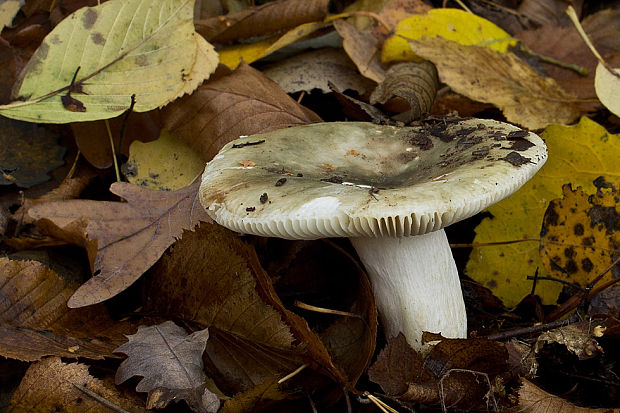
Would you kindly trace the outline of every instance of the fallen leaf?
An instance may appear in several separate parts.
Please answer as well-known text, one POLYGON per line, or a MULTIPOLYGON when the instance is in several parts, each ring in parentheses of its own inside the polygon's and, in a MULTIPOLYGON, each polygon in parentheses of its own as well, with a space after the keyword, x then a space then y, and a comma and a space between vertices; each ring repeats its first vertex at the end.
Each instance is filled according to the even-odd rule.
POLYGON ((151 190, 125 183, 116 183, 111 186, 110 191, 124 199, 128 202, 106 202, 86 200, 72 200, 61 202, 52 202, 36 206, 29 211, 30 216, 36 219, 42 231, 86 249, 94 276, 77 290, 67 304, 73 308, 95 304, 106 300, 123 291, 139 278, 181 234, 184 229, 192 229, 201 221, 210 221, 197 199, 199 182, 190 186, 171 192, 151 190))
POLYGON ((614 74, 599 62, 596 69, 595 80, 595 87, 596 93, 601 103, 615 115, 620 117, 620 68, 613 68, 614 74))
POLYGON ((429 113, 432 107, 439 86, 439 82, 436 68, 433 64, 427 61, 421 62, 411 62, 395 64, 387 71, 385 80, 377 86, 370 96, 370 104, 388 104, 397 99, 401 99, 405 101, 408 108, 393 116, 392 119, 396 121, 401 121, 407 124, 417 119, 421 119, 429 113))
POLYGON ((521 378, 521 386, 518 393, 519 399, 519 404, 517 408, 507 411, 515 413, 519 412, 530 413, 608 413, 616 410, 604 409, 606 408, 599 409, 579 407, 559 397, 544 391, 526 379, 521 378))
POLYGON ((579 114, 579 110, 573 103, 575 98, 560 89, 552 79, 544 79, 526 64, 510 53, 503 53, 485 47, 471 46, 464 46, 457 43, 437 37, 411 41, 409 43, 413 50, 419 55, 436 64, 441 81, 446 83, 455 91, 477 101, 491 103, 500 108, 509 121, 531 129, 542 128, 552 123, 566 124, 575 120, 579 114))
POLYGON ((214 71, 217 64, 217 55, 212 46, 195 33, 192 20, 194 0, 126 0, 112 0, 98 6, 80 9, 61 21, 46 37, 23 71, 14 89, 14 102, 0 107, 0 115, 33 122, 62 123, 112 118, 127 110, 135 96, 134 111, 143 112, 157 108, 193 90, 214 71), (84 112, 73 112, 64 108, 60 97, 68 95, 68 91, 86 107, 84 112))
POLYGON ((129 341, 119 347, 114 351, 126 354, 128 358, 122 362, 117 371, 115 381, 117 385, 122 383, 134 376, 143 377, 135 389, 140 392, 148 392, 147 409, 164 408, 173 400, 184 399, 194 412, 216 412, 220 405, 218 397, 206 388, 206 376, 203 370, 202 355, 205 349, 209 334, 207 329, 194 332, 190 335, 182 328, 170 321, 161 324, 147 327, 141 326, 136 334, 128 336, 129 341))
POLYGON ((59 145, 59 137, 43 128, 29 123, 0 118, 0 145, 3 149, 0 153, 0 185, 9 185, 14 184, 21 187, 27 188, 46 181, 50 178, 48 172, 64 164, 65 148, 59 145))
POLYGON ((271 282, 259 263, 254 250, 231 231, 217 225, 201 225, 194 233, 187 233, 174 246, 169 253, 165 254, 153 269, 148 301, 144 311, 155 311, 164 317, 178 319, 201 328, 209 328, 210 336, 206 351, 206 370, 222 390, 228 393, 246 391, 276 377, 282 377, 306 363, 316 370, 326 372, 342 383, 347 382, 333 365, 326 349, 302 318, 285 309, 273 289, 271 282))
POLYGON ((420 54, 408 46, 411 41, 438 36, 444 39, 468 46, 483 46, 501 52, 506 52, 509 46, 513 46, 517 43, 508 33, 486 19, 459 9, 437 8, 430 10, 426 13, 413 15, 401 21, 397 25, 393 35, 385 41, 381 54, 381 60, 385 63, 404 61, 419 60, 420 54))
POLYGON ((130 147, 130 155, 128 161, 123 165, 122 170, 129 183, 157 190, 170 191, 180 189, 191 184, 204 170, 204 162, 199 154, 178 138, 163 129, 159 139, 149 143, 143 143, 135 140, 130 147))
POLYGON ((343 40, 343 48, 357 67, 360 73, 367 78, 379 83, 383 81, 385 77, 385 69, 383 68, 379 59, 379 45, 377 40, 370 31, 361 31, 351 24, 343 20, 337 20, 333 22, 334 27, 343 40))
POLYGON ((17 413, 23 412, 42 413, 57 411, 80 413, 95 412, 119 412, 118 407, 131 412, 146 412, 142 401, 137 398, 121 393, 113 384, 98 379, 89 374, 88 365, 80 363, 65 363, 59 358, 55 357, 40 361, 30 366, 20 384, 13 394, 6 412, 17 413), (91 392, 115 405, 116 409, 110 408, 91 396, 86 392, 91 392))
POLYGON ((214 17, 204 20, 196 20, 196 30, 210 41, 222 43, 270 34, 295 27, 305 23, 316 21, 322 21, 328 12, 328 0, 277 0, 227 15, 214 17))
POLYGON ((320 49, 299 54, 264 68, 262 73, 277 83, 287 94, 302 91, 310 92, 314 89, 318 89, 325 93, 330 93, 328 82, 332 82, 339 90, 353 90, 362 95, 373 88, 374 84, 359 74, 356 67, 341 49, 327 48, 320 49))
POLYGON ((273 378, 243 392, 238 393, 228 400, 225 401, 222 407, 221 413, 251 413, 256 411, 262 405, 267 404, 286 399, 288 395, 279 391, 278 387, 277 378, 273 378))
POLYGON ((96 359, 107 357, 115 357, 112 353, 113 349, 124 341, 124 335, 132 330, 131 323, 113 321, 104 307, 100 306, 77 310, 67 308, 66 303, 77 287, 77 283, 61 277, 54 271, 37 261, 19 261, 1 257, 0 262, 0 295, 3 299, 0 304, 0 355, 26 361, 40 360, 43 356, 53 355, 71 358, 82 357, 96 359))
POLYGON ((243 62, 250 64, 279 50, 286 46, 302 39, 319 30, 328 26, 329 24, 319 21, 302 24, 290 30, 282 35, 278 35, 254 42, 237 44, 226 46, 218 50, 221 63, 232 69, 237 68, 243 62))
MULTIPOLYGON (((608 268, 620 253, 620 214, 617 206, 620 192, 620 183, 605 183, 603 179, 597 179, 594 183, 597 188, 596 194, 592 195, 585 193, 581 187, 573 190, 570 184, 562 186, 563 198, 551 200, 544 216, 541 233, 540 254, 547 274, 557 279, 576 284, 584 288, 608 268)), ((610 271, 599 281, 603 283, 610 280, 615 276, 614 271, 610 271)))
POLYGON ((566 346, 566 348, 577 356, 581 360, 585 360, 593 357, 603 352, 603 349, 599 345, 593 336, 596 325, 589 321, 571 324, 542 333, 537 339, 532 350, 536 353, 540 352, 541 348, 547 344, 552 343, 557 343, 566 346))
MULTIPOLYGON (((466 274, 491 289, 508 307, 513 307, 532 290, 532 283, 526 276, 533 276, 538 268, 541 276, 546 274, 540 258, 538 241, 544 213, 549 201, 562 196, 562 184, 570 182, 575 186, 582 186, 585 190, 595 192, 592 183, 598 176, 604 175, 609 182, 620 182, 620 172, 617 161, 620 157, 620 136, 608 133, 604 128, 587 118, 583 118, 575 126, 549 125, 542 134, 549 151, 549 160, 534 177, 508 199, 491 206, 487 211, 492 214, 494 218, 484 218, 477 228, 473 244, 524 239, 536 239, 536 241, 496 246, 475 247, 466 266, 466 274)), ((555 303, 562 286, 554 282, 539 280, 535 292, 546 305, 555 303)))
POLYGON ((567 7, 567 3, 577 9, 577 13, 581 15, 583 0, 569 0, 565 1, 561 0, 540 1, 536 0, 523 0, 515 12, 533 21, 540 26, 566 26, 569 22, 568 18, 564 11, 567 7))
POLYGON ((277 84, 246 64, 242 65, 230 74, 205 83, 191 95, 169 105, 163 111, 164 125, 170 132, 182 138, 206 160, 212 159, 225 144, 242 135, 250 135, 308 123, 322 121, 319 117, 290 98, 277 84))

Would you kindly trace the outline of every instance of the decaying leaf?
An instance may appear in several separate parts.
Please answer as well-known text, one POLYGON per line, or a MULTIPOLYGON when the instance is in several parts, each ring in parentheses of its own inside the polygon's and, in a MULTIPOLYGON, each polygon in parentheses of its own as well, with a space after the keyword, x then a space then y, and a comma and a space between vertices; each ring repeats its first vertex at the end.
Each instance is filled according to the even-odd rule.
POLYGON ((202 356, 209 336, 208 330, 201 330, 188 335, 186 331, 171 321, 167 321, 161 324, 147 327, 141 326, 136 334, 128 336, 129 341, 114 351, 126 354, 128 358, 122 362, 117 371, 115 380, 116 384, 122 383, 134 376, 143 377, 135 389, 140 392, 148 392, 147 409, 164 408, 173 400, 184 399, 194 412, 216 412, 219 408, 219 400, 217 396, 206 388, 206 376, 203 370, 202 356))
POLYGON ((526 413, 607 413, 614 410, 608 409, 598 409, 579 407, 559 397, 546 392, 527 380, 522 378, 521 383, 522 385, 518 392, 519 398, 519 404, 517 408, 510 410, 510 412, 519 413, 523 412, 526 413))
POLYGON ((201 225, 194 233, 187 233, 174 245, 169 254, 165 254, 153 269, 148 302, 144 311, 152 311, 165 317, 179 319, 202 328, 209 328, 210 334, 206 352, 206 366, 208 373, 222 390, 231 393, 248 390, 276 377, 282 377, 307 363, 329 373, 342 383, 346 381, 332 363, 326 349, 302 318, 286 310, 276 295, 271 282, 259 263, 254 250, 231 231, 216 225, 201 225))
POLYGON ((355 66, 347 56, 342 49, 328 48, 323 48, 317 50, 301 53, 263 69, 262 73, 279 84, 285 92, 292 93, 303 91, 310 92, 314 89, 318 89, 325 93, 330 93, 328 82, 332 82, 339 90, 354 90, 361 95, 370 90, 374 84, 359 74, 355 66))
POLYGON ((565 92, 551 79, 542 77, 511 53, 502 53, 490 48, 474 46, 466 46, 438 37, 409 41, 411 47, 417 54, 436 64, 441 81, 446 83, 455 91, 477 101, 491 103, 500 108, 509 121, 531 129, 542 128, 552 123, 567 124, 575 120, 580 113, 573 102, 575 98, 565 92))
POLYGON ((287 127, 322 121, 319 117, 293 100, 274 82, 255 69, 243 63, 238 69, 229 74, 205 83, 191 95, 183 98, 166 107, 163 112, 164 125, 172 133, 182 138, 206 160, 212 159, 222 146, 242 135, 250 135, 287 127))
POLYGON ((56 411, 79 413, 95 412, 109 413, 118 412, 120 408, 133 413, 146 411, 140 398, 128 396, 120 392, 112 383, 95 378, 89 373, 87 364, 77 363, 64 363, 59 357, 45 359, 30 366, 16 391, 13 395, 6 412, 15 413, 27 412, 38 413, 45 413, 56 411), (107 406, 91 396, 89 391, 112 404, 115 408, 107 406))
POLYGON ((276 401, 285 399, 288 396, 284 393, 279 391, 278 388, 277 378, 273 378, 270 380, 266 380, 261 384, 254 387, 246 391, 235 394, 233 397, 225 402, 220 413, 251 413, 261 406, 276 401))
POLYGON ((509 34, 491 22, 474 14, 459 9, 437 8, 430 10, 426 13, 413 15, 401 21, 397 24, 394 34, 383 44, 381 59, 384 63, 399 61, 419 60, 420 54, 408 47, 408 42, 421 39, 427 37, 431 38, 437 36, 463 45, 474 46, 485 46, 500 52, 506 52, 507 48, 516 43, 509 34))
POLYGON ((370 103, 373 104, 379 103, 384 104, 396 98, 404 99, 410 108, 391 117, 394 120, 409 123, 416 119, 420 119, 429 113, 433 105, 439 84, 436 67, 428 61, 412 62, 395 64, 387 71, 385 80, 377 86, 370 97, 370 103))
POLYGON ((602 64, 600 63, 596 67, 595 84, 596 94, 603 105, 617 116, 620 116, 620 68, 613 68, 615 75, 602 64))
POLYGON ((95 276, 81 286, 69 300, 68 305, 74 308, 98 303, 108 299, 124 290, 139 278, 181 234, 184 229, 192 229, 201 221, 210 221, 204 210, 200 205, 197 197, 198 183, 172 192, 150 190, 125 183, 114 183, 109 190, 123 198, 128 202, 103 202, 87 200, 72 200, 61 202, 53 202, 35 206, 29 210, 30 216, 39 220, 38 224, 41 230, 58 238, 85 248, 88 254, 92 271, 95 276))
POLYGON ((24 4, 26 0, 4 0, 0 5, 0 32, 5 26, 10 26, 15 16, 19 11, 19 10, 24 4))
POLYGON ((385 77, 385 70, 381 65, 378 45, 378 41, 370 31, 361 31, 351 24, 343 20, 336 20, 333 24, 338 33, 343 39, 343 48, 351 59, 355 64, 362 75, 378 83, 382 82, 385 77))
POLYGON ((128 161, 122 168, 125 175, 130 183, 148 188, 167 191, 176 190, 191 184, 204 170, 204 162, 198 153, 192 149, 179 139, 163 129, 160 137, 155 141, 148 143, 143 143, 135 140, 130 147, 130 155, 128 161))
POLYGON ((1 257, 0 262, 0 304, 0 355, 26 361, 38 360, 47 355, 53 355, 69 358, 81 357, 95 359, 101 359, 105 357, 115 357, 111 351, 124 340, 123 335, 133 330, 130 323, 113 321, 104 307, 100 306, 77 310, 67 308, 66 302, 78 286, 76 282, 59 276, 56 272, 37 261, 19 261, 1 257))
MULTIPOLYGON (((620 254, 620 211, 618 210, 620 190, 620 183, 606 183, 602 177, 594 181, 597 191, 594 195, 587 195, 580 186, 574 191, 570 184, 562 186, 563 198, 552 200, 545 213, 541 233, 541 259, 548 274, 556 278, 585 287, 610 266, 620 254)), ((617 276, 617 271, 609 271, 600 281, 605 282, 617 276)))
POLYGON ((552 343, 557 343, 565 346, 568 350, 577 355, 580 360, 590 359, 603 351, 593 336, 596 325, 589 321, 579 322, 545 332, 538 337, 534 346, 534 352, 538 353, 545 344, 552 343))
POLYGON ((436 404, 445 403, 446 407, 455 406, 462 408, 470 408, 483 404, 487 393, 492 391, 491 385, 494 377, 506 372, 508 355, 503 344, 484 339, 444 339, 434 346, 426 356, 413 351, 402 334, 388 341, 388 345, 379 355, 376 362, 369 370, 369 378, 380 385, 385 392, 403 401, 436 404))
MULTIPOLYGON (((541 276, 546 275, 540 258, 538 241, 544 213, 549 201, 562 196, 562 184, 570 182, 575 186, 582 186, 586 192, 595 192, 592 183, 598 176, 604 175, 609 182, 619 182, 620 135, 609 134, 604 128, 587 118, 583 118, 574 126, 549 125, 541 135, 545 139, 549 152, 549 160, 534 177, 508 199, 491 206, 488 210, 494 218, 486 218, 477 226, 474 244, 522 239, 534 239, 534 241, 504 245, 474 248, 466 268, 468 275, 489 288, 509 307, 515 306, 525 296, 531 292, 532 282, 525 277, 533 276, 538 268, 541 276)), ((539 280, 535 293, 541 297, 544 303, 554 304, 562 286, 555 282, 539 280)))
POLYGON ((49 179, 48 172, 64 164, 65 148, 59 145, 59 137, 43 128, 29 123, 0 118, 0 163, 0 185, 9 185, 14 184, 18 186, 27 188, 45 181, 49 179))
POLYGON ((14 89, 14 102, 0 107, 0 115, 33 122, 62 123, 110 118, 117 116, 129 108, 134 95, 135 103, 134 110, 140 112, 155 109, 193 90, 214 71, 217 64, 217 55, 212 46, 193 31, 193 0, 111 0, 98 6, 80 9, 60 22, 46 37, 27 65, 14 89), (83 105, 84 111, 69 111, 62 101, 64 96, 73 98, 83 105))
POLYGON ((328 0, 277 0, 258 6, 253 7, 234 13, 223 16, 219 16, 204 20, 196 20, 197 31, 210 41, 217 42, 226 42, 269 34, 292 28, 305 23, 316 21, 322 21, 327 14, 328 8, 328 0))

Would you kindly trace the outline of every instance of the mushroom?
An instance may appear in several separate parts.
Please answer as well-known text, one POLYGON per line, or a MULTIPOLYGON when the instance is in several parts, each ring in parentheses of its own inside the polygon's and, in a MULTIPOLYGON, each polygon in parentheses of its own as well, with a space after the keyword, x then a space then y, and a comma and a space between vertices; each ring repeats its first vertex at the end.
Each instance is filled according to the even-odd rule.
POLYGON ((366 268, 387 336, 392 337, 402 332, 414 348, 422 349, 422 331, 441 333, 444 337, 462 338, 467 336, 466 313, 456 266, 443 228, 475 214, 515 192, 543 165, 547 156, 546 147, 539 136, 508 124, 490 120, 472 119, 431 119, 406 127, 384 126, 361 122, 317 123, 239 138, 228 144, 207 164, 200 189, 200 202, 216 222, 236 232, 289 239, 315 239, 329 237, 348 237, 366 268))

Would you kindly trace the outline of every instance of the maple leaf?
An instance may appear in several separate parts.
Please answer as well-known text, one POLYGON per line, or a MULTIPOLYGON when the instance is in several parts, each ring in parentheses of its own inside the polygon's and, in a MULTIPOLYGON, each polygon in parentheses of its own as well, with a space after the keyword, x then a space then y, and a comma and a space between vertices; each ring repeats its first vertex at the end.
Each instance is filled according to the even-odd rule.
POLYGON ((35 206, 29 210, 29 216, 39 220, 37 224, 42 232, 85 248, 88 254, 92 271, 95 276, 80 287, 69 300, 68 306, 74 308, 102 302, 125 290, 156 262, 165 250, 177 239, 181 236, 183 230, 192 229, 201 221, 211 222, 198 200, 198 188, 200 181, 184 188, 169 192, 152 190, 125 183, 114 183, 109 190, 128 202, 108 202, 88 200, 74 200, 47 203, 35 206))

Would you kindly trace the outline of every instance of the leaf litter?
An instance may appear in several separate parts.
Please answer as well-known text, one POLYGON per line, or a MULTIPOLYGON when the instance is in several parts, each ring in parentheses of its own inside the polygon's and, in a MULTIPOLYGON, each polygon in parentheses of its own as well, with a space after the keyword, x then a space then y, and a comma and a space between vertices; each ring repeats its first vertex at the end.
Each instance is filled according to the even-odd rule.
MULTIPOLYGON (((174 48, 178 61, 142 67, 131 52, 125 58, 102 10, 62 2, 51 9, 41 2, 29 0, 0 37, 0 52, 8 63, 0 74, 0 96, 6 104, 11 88, 29 100, 3 106, 2 114, 47 123, 69 123, 72 128, 54 127, 71 155, 81 149, 73 163, 53 172, 68 175, 18 194, 16 185, 4 186, 0 225, 5 256, 0 263, 2 305, 0 350, 4 356, 34 362, 13 399, 12 411, 32 410, 38 399, 47 411, 82 403, 79 409, 122 407, 132 412, 147 409, 129 385, 114 389, 111 375, 121 354, 110 352, 120 344, 128 356, 118 375, 143 377, 137 389, 149 393, 149 406, 163 406, 178 398, 193 410, 231 412, 269 410, 369 411, 375 403, 389 403, 401 411, 456 407, 467 409, 580 409, 567 403, 616 407, 613 345, 618 342, 616 268, 605 269, 617 259, 616 195, 617 121, 600 103, 614 109, 612 87, 599 87, 600 100, 594 99, 593 64, 577 40, 569 44, 563 10, 556 5, 550 14, 527 1, 514 13, 469 2, 475 13, 493 18, 497 25, 459 10, 435 9, 420 1, 354 2, 341 14, 330 15, 325 2, 272 1, 260 6, 232 5, 226 10, 200 2, 195 22, 191 18, 192 1, 169 0, 167 12, 184 17, 170 26, 163 42, 121 24, 118 33, 129 34, 128 47, 154 46, 155 57, 179 29, 186 37, 174 48), (463 283, 470 312, 470 339, 428 338, 437 342, 426 355, 416 353, 399 337, 385 342, 377 325, 376 307, 363 269, 349 257, 348 244, 282 242, 283 250, 272 249, 273 240, 238 236, 211 223, 194 199, 194 185, 172 191, 150 190, 121 182, 113 184, 112 164, 126 162, 131 142, 158 138, 162 123, 208 162, 225 143, 240 136, 324 120, 360 119, 382 123, 405 123, 427 112, 442 116, 453 110, 467 116, 501 118, 544 131, 551 160, 526 190, 489 209, 496 218, 482 220, 474 245, 526 237, 538 241, 475 248, 466 273, 484 284, 463 283), (330 73, 311 60, 303 69, 314 71, 325 94, 297 92, 295 101, 260 70, 268 64, 293 63, 305 47, 339 47, 354 63, 330 73), (407 87, 418 73, 391 75, 397 68, 381 55, 411 64, 414 55, 427 57, 441 78, 436 104, 407 87), (158 371, 155 351, 174 341, 189 343, 188 337, 201 337, 177 361, 170 357, 158 371), (84 61, 63 29, 95 12, 92 28, 75 26, 81 40, 94 44, 84 61), (560 66, 542 63, 547 78, 539 76, 542 55, 524 58, 506 33, 513 33, 537 52, 555 57, 560 66), (75 274, 53 264, 78 251, 64 242, 87 251, 75 274), (28 79, 37 61, 61 83, 42 82, 32 90, 28 79), (177 369, 187 363, 194 377, 179 387, 159 374, 177 369), (114 57, 110 67, 98 65, 96 42, 105 38, 114 57), (541 33, 567 33, 551 51, 531 36, 541 33), (444 39, 405 33, 410 21, 443 35, 444 39), (55 112, 39 111, 32 99, 49 92, 55 112), (125 80, 158 84, 165 93, 125 87, 125 80), (577 79, 564 63, 574 63, 590 68, 590 76, 577 79), (364 77, 365 91, 351 97, 347 81, 364 77), (392 84, 383 97, 370 96, 373 86, 387 78, 392 84), (132 94, 136 95, 135 111, 166 106, 146 114, 126 114, 132 94), (219 58, 198 33, 208 34, 224 63, 212 74, 219 58), (35 246, 49 254, 51 261, 31 262, 35 246), (579 324, 574 313, 565 321, 551 321, 569 311, 591 319, 579 324), (502 46, 501 52, 458 43, 473 37, 477 46, 502 46), (84 366, 100 377, 104 387, 95 387, 84 366), (596 119, 606 130, 585 117, 575 126, 563 127, 585 114, 596 119), (560 199, 565 184, 583 188, 560 199), (102 99, 109 103, 102 113, 92 108, 102 99), (123 335, 135 333, 138 324, 145 326, 124 345, 123 335), (62 371, 82 382, 82 386, 56 374, 62 371), (566 301, 556 305, 557 294, 563 285, 566 301), (81 360, 67 365, 47 356, 81 360), (76 122, 115 116, 110 122, 76 122), (65 60, 53 58, 59 49, 67 51, 65 60), (175 321, 177 333, 163 331, 175 321), (581 236, 574 233, 579 223, 585 228, 581 236), (370 371, 376 345, 380 352, 370 371), (515 27, 528 29, 521 38, 515 27), (160 329, 159 337, 144 333, 160 329), (432 16, 449 16, 437 23, 432 16), (17 72, 27 65, 16 84, 17 72)), ((585 3, 582 24, 613 68, 619 41, 612 22, 615 9, 595 12, 585 3)), ((177 176, 161 173, 180 160, 158 161, 147 148, 148 181, 173 190, 177 176)), ((57 167, 31 150, 24 154, 27 166, 47 171, 57 167)), ((101 7, 110 11, 123 2, 110 0, 101 7)), ((135 15, 149 27, 149 20, 138 7, 135 15)), ((125 8, 147 3, 131 0, 125 8)), ((130 166, 121 179, 131 178, 130 166)))

